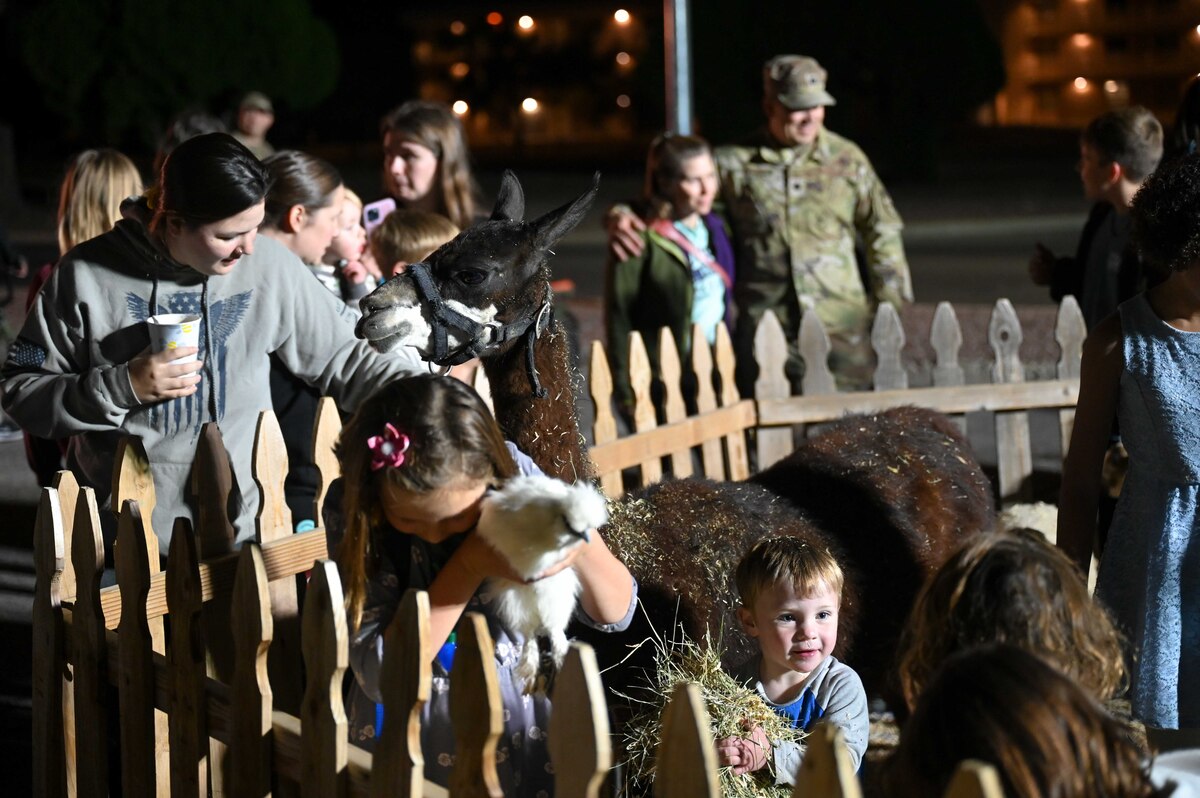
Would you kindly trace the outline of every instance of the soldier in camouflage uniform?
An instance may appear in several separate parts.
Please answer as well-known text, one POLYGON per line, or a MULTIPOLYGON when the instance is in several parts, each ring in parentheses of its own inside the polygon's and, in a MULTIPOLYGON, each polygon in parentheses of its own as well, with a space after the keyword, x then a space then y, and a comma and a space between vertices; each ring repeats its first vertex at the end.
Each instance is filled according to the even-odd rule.
POLYGON ((743 143, 718 148, 715 152, 725 210, 734 232, 738 273, 736 286, 738 382, 743 395, 750 395, 757 372, 752 353, 754 332, 765 310, 775 311, 790 343, 787 373, 796 394, 804 371, 795 343, 802 314, 812 309, 819 317, 831 339, 830 365, 841 389, 864 388, 870 386, 873 357, 868 333, 877 303, 890 300, 898 309, 912 300, 911 280, 900 236, 902 222, 887 192, 863 152, 850 141, 823 128, 824 107, 836 103, 826 90, 826 73, 813 58, 785 54, 771 59, 764 67, 764 106, 768 125, 743 143), (856 234, 861 237, 866 256, 864 285, 855 254, 856 234))

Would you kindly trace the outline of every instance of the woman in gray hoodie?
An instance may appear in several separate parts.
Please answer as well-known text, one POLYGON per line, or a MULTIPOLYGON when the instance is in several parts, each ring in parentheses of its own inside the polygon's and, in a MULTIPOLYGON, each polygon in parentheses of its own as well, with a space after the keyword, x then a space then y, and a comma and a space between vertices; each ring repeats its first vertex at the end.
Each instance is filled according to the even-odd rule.
POLYGON ((48 438, 70 437, 68 465, 82 483, 95 489, 98 501, 108 502, 116 447, 123 435, 139 435, 150 459, 157 497, 152 524, 165 553, 175 517, 191 517, 189 477, 202 424, 215 420, 229 452, 235 481, 230 510, 238 543, 253 537, 259 498, 251 473, 252 447, 259 411, 271 409, 268 356, 274 352, 291 371, 350 411, 378 385, 421 368, 415 353, 379 355, 353 334, 354 315, 308 274, 300 260, 279 243, 258 235, 270 176, 249 150, 225 133, 212 133, 183 142, 164 162, 158 186, 123 208, 125 216, 112 231, 77 246, 63 257, 38 297, 0 373, 4 408, 29 433, 48 438), (200 347, 150 353, 146 318, 163 313, 199 314, 201 319, 200 347), (197 353, 197 362, 178 362, 197 353))

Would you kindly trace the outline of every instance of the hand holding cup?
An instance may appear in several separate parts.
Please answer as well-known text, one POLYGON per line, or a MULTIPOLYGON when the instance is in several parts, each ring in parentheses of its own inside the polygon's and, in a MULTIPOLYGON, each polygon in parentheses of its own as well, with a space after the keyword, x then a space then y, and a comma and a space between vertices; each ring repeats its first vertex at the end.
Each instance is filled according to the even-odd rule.
POLYGON ((144 404, 189 396, 196 392, 203 363, 198 360, 200 317, 196 315, 165 314, 150 317, 147 322, 151 345, 129 363, 129 377, 136 396, 144 404))

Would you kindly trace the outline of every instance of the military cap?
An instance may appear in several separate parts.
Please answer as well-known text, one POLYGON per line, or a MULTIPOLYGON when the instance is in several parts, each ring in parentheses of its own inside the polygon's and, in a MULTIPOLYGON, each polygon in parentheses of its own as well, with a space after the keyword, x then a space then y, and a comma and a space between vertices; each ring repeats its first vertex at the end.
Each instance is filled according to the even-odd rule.
POLYGON ((264 93, 257 91, 251 91, 244 95, 239 104, 239 109, 254 109, 268 113, 273 113, 273 106, 271 101, 264 93))
POLYGON ((796 55, 778 55, 767 61, 763 67, 764 89, 766 97, 776 99, 789 110, 799 110, 820 106, 835 105, 836 101, 826 90, 827 73, 814 58, 796 55))

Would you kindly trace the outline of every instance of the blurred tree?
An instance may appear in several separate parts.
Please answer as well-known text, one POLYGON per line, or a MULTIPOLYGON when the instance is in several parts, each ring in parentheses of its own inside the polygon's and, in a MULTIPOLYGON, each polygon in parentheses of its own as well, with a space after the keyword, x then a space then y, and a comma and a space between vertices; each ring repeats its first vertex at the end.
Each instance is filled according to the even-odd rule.
POLYGON ((217 0, 186 0, 153 4, 136 0, 46 0, 27 9, 16 22, 21 58, 42 96, 43 102, 67 127, 68 136, 88 127, 103 140, 116 143, 131 137, 146 145, 155 142, 166 120, 185 106, 201 103, 211 104, 250 88, 261 90, 278 102, 299 109, 315 106, 331 92, 338 77, 339 55, 336 39, 328 26, 314 16, 307 0, 263 0, 235 9, 217 0))

